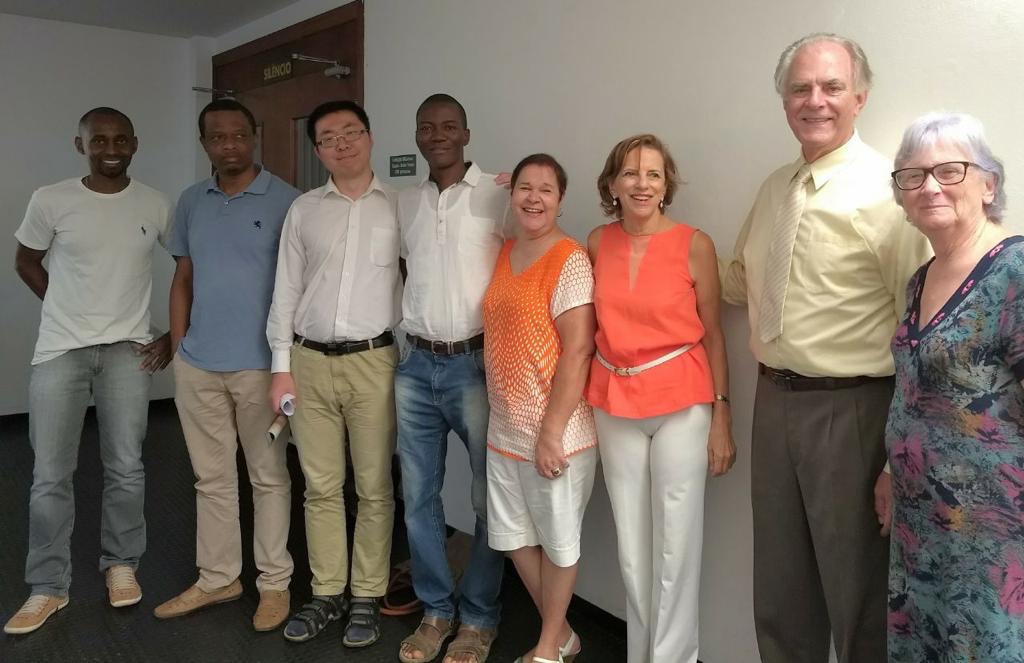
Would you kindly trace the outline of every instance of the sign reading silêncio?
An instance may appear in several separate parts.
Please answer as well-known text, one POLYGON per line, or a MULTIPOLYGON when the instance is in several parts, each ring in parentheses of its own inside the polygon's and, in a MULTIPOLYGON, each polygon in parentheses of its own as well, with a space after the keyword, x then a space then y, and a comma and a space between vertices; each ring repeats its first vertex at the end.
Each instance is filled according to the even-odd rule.
POLYGON ((289 59, 284 61, 275 63, 270 63, 263 68, 263 82, 267 82, 290 77, 292 74, 292 63, 289 59))
POLYGON ((416 156, 413 154, 406 154, 402 155, 390 155, 390 177, 416 176, 416 156))

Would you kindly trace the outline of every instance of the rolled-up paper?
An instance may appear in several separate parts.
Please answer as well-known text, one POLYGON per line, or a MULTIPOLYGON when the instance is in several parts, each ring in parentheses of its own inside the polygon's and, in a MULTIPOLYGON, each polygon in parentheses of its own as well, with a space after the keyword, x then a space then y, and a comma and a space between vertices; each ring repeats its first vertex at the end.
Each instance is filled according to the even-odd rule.
POLYGON ((273 443, 281 433, 284 428, 288 425, 288 418, 284 415, 277 415, 266 433, 268 444, 273 443))
POLYGON ((289 417, 293 415, 295 411, 295 403, 294 405, 295 395, 288 393, 282 395, 279 405, 281 413, 289 417))

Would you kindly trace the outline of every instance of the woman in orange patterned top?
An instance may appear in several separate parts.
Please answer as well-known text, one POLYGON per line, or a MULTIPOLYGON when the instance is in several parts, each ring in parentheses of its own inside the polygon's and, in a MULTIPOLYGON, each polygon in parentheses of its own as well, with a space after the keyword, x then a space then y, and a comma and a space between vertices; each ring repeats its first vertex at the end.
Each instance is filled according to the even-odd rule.
POLYGON ((716 476, 728 471, 735 459, 728 406, 728 372, 724 340, 719 322, 719 283, 714 245, 708 236, 665 215, 680 181, 670 153, 654 135, 646 134, 626 138, 614 147, 597 182, 604 211, 616 221, 594 229, 587 242, 594 265, 597 348, 585 397, 594 407, 604 474, 616 525, 620 563, 627 596, 627 650, 629 663, 695 663, 698 651, 698 604, 706 472, 716 476))
POLYGON ((578 638, 566 621, 566 611, 575 586, 583 513, 590 496, 597 464, 596 435, 591 408, 582 397, 594 350, 593 272, 586 251, 559 228, 556 222, 567 179, 563 168, 548 154, 534 154, 522 160, 512 173, 512 207, 518 220, 517 239, 507 241, 499 255, 491 283, 484 298, 485 357, 490 413, 488 433, 488 537, 491 548, 509 552, 518 572, 540 612, 542 625, 538 643, 519 661, 541 663, 573 660, 581 648, 578 638))

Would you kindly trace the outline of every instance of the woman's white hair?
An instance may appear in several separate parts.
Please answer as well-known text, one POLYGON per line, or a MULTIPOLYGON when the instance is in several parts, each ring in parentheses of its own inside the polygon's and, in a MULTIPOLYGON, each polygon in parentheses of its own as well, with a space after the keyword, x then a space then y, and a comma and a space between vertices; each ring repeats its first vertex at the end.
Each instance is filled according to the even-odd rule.
MULTIPOLYGON (((933 112, 917 118, 906 129, 894 160, 894 171, 908 166, 912 159, 922 150, 941 142, 949 144, 963 150, 971 162, 994 179, 994 196, 992 202, 983 204, 984 213, 989 220, 997 223, 1002 220, 1006 208, 1005 174, 1002 162, 993 154, 986 141, 982 123, 976 118, 968 114, 949 112, 933 112)), ((902 191, 892 183, 896 201, 902 205, 902 191)))

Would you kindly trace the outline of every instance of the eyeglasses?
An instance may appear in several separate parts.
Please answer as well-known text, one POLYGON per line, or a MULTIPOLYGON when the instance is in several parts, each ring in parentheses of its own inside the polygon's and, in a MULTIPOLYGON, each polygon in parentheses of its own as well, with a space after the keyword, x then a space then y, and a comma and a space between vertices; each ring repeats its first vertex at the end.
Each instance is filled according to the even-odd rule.
POLYGON ((320 139, 314 143, 321 148, 337 148, 341 143, 348 144, 353 143, 358 140, 364 134, 368 133, 368 129, 353 129, 320 139))
POLYGON ((965 161, 952 161, 937 164, 929 168, 906 168, 894 171, 891 175, 898 188, 904 191, 914 190, 922 187, 929 174, 941 185, 952 185, 965 181, 968 166, 980 167, 973 163, 965 161))

